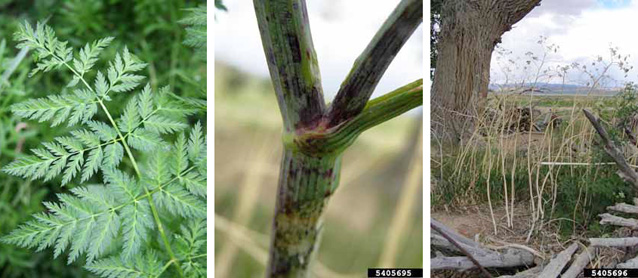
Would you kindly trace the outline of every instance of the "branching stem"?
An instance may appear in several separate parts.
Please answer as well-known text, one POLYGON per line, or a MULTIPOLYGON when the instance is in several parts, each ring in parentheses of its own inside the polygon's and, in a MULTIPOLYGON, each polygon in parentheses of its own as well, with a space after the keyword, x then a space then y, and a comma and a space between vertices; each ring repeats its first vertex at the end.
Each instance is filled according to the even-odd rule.
POLYGON ((422 80, 416 81, 372 101, 368 101, 379 80, 397 53, 422 21, 423 0, 402 0, 358 59, 339 91, 332 105, 327 109, 323 96, 318 62, 312 40, 305 0, 253 0, 263 47, 283 120, 284 132, 283 136, 284 152, 281 164, 267 275, 269 277, 307 277, 310 264, 319 246, 322 228, 322 218, 327 202, 338 186, 341 166, 341 155, 363 131, 397 116, 422 104, 422 80))

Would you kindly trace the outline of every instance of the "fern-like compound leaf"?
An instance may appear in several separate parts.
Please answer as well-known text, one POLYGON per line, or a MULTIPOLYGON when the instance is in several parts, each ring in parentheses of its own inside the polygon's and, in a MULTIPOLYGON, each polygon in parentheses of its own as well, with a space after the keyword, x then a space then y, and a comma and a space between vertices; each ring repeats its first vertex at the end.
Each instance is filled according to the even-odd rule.
POLYGON ((198 198, 181 187, 177 184, 171 183, 164 189, 154 194, 154 198, 158 206, 165 209, 174 215, 179 215, 186 218, 202 218, 206 216, 206 204, 198 198))
POLYGON ((25 178, 36 179, 43 178, 46 180, 50 180, 62 174, 62 185, 67 184, 81 173, 81 181, 84 182, 88 180, 101 169, 109 169, 117 167, 123 158, 123 148, 119 142, 115 141, 108 141, 102 143, 101 137, 105 137, 96 132, 85 130, 77 130, 72 132, 72 136, 65 136, 56 138, 54 142, 42 143, 46 147, 32 150, 34 155, 26 156, 19 158, 2 169, 4 172, 25 178))
POLYGON ((140 125, 141 119, 137 111, 138 107, 138 103, 137 98, 134 97, 128 102, 118 122, 118 128, 123 132, 129 132, 133 131, 136 127, 140 125))
POLYGON ((182 268, 185 274, 189 277, 206 277, 205 259, 202 255, 206 254, 206 221, 198 220, 190 220, 187 224, 180 227, 180 234, 175 235, 176 256, 183 261, 182 268))
POLYGON ((124 259, 129 260, 139 253, 144 242, 148 240, 149 229, 150 230, 154 228, 154 223, 152 219, 149 203, 144 199, 126 206, 122 209, 121 214, 123 220, 122 227, 123 246, 122 257, 124 259))
POLYGON ((92 131, 104 142, 107 142, 115 140, 117 136, 117 134, 116 130, 112 127, 102 122, 96 121, 89 121, 85 124, 87 124, 91 130, 92 131))
POLYGON ((206 37, 207 30, 206 21, 207 15, 207 11, 206 6, 201 6, 196 8, 188 9, 189 15, 181 20, 180 19, 180 23, 187 25, 186 32, 186 37, 183 43, 196 49, 199 57, 206 60, 206 52, 207 35, 206 37))
POLYGON ((194 163, 196 163, 203 158, 206 154, 206 147, 201 125, 198 121, 194 127, 190 135, 188 145, 188 151, 189 159, 194 163))
POLYGON ((85 90, 75 90, 73 94, 57 95, 52 95, 45 98, 33 99, 18 103, 11 106, 11 109, 14 114, 21 117, 40 121, 38 122, 51 121, 53 127, 65 122, 70 126, 80 123, 85 123, 91 119, 97 112, 98 107, 94 97, 91 93, 85 90))
POLYGON ((117 93, 130 91, 139 85, 139 83, 145 78, 142 76, 134 74, 146 67, 146 64, 141 62, 137 58, 130 54, 127 48, 125 47, 122 53, 116 54, 115 60, 110 62, 110 66, 107 72, 109 87, 104 94, 105 96, 110 90, 117 93))
POLYGON ((112 257, 97 261, 86 266, 85 268, 91 272, 101 277, 110 278, 132 277, 141 278, 152 278, 157 277, 161 274, 163 262, 158 259, 157 255, 153 252, 149 252, 143 256, 136 257, 135 260, 124 260, 118 257, 112 257))
POLYGON ((124 149, 119 142, 115 142, 106 146, 104 150, 103 163, 102 161, 101 169, 104 170, 112 169, 118 166, 122 160, 124 153, 124 149))
POLYGON ((189 192, 195 195, 202 197, 206 197, 206 178, 195 171, 191 171, 184 175, 179 177, 179 181, 181 185, 185 187, 189 192))
MULTIPOLYGON (((111 43, 114 38, 112 37, 108 37, 95 41, 90 44, 86 44, 85 47, 80 50, 78 57, 73 60, 74 67, 76 72, 81 76, 82 76, 92 68, 97 61, 98 56, 103 50, 106 47, 111 43)), ((79 80, 79 77, 77 77, 73 79, 76 85, 79 80)), ((70 88, 72 86, 75 84, 71 84, 70 88)))
POLYGON ((159 134, 168 134, 180 131, 186 128, 188 126, 182 122, 174 120, 158 115, 153 115, 144 121, 144 126, 146 129, 159 134))
POLYGON ((59 67, 71 61, 72 59, 72 48, 67 47, 67 41, 59 41, 55 35, 55 33, 51 27, 38 23, 34 30, 28 22, 25 22, 14 35, 15 40, 18 41, 17 47, 21 49, 27 47, 33 48, 39 58, 39 62, 37 63, 36 68, 29 74, 32 76, 38 72, 46 72, 59 67))
POLYGON ((128 145, 134 148, 143 152, 148 152, 161 149, 165 144, 161 137, 155 132, 146 128, 139 128, 134 131, 130 133, 127 141, 128 145))
POLYGON ((93 69, 101 52, 112 42, 113 38, 105 38, 86 45, 75 55, 66 42, 58 40, 50 27, 38 23, 35 29, 25 23, 15 35, 20 48, 30 47, 37 57, 38 63, 32 73, 45 72, 60 67, 71 71, 73 78, 68 84, 71 92, 23 102, 12 106, 13 113, 21 117, 42 122, 50 120, 52 127, 64 123, 69 126, 82 125, 63 136, 58 137, 3 167, 4 172, 25 178, 51 180, 59 177, 62 185, 78 180, 80 185, 70 189, 71 194, 57 194, 58 202, 45 202, 46 212, 35 214, 32 219, 0 239, 2 242, 41 250, 52 247, 55 258, 66 252, 69 264, 83 257, 88 271, 103 277, 159 277, 171 264, 188 277, 205 277, 206 167, 206 141, 200 122, 195 125, 188 136, 183 131, 187 128, 186 117, 198 112, 187 105, 184 99, 173 94, 165 87, 155 94, 148 83, 137 95, 131 95, 123 113, 113 116, 107 107, 111 99, 108 94, 133 91, 145 77, 135 74, 146 66, 125 48, 102 70, 93 69), (119 169, 125 153, 137 177, 119 169), (159 250, 170 251, 172 247, 176 252, 167 252, 171 260, 166 264, 154 253, 159 250), (93 119, 100 108, 108 120, 104 122, 93 119), (95 78, 89 82, 86 77, 92 71, 95 78), (91 180, 100 181, 104 184, 85 184, 91 180), (168 138, 176 138, 174 145, 166 142, 168 138), (147 153, 137 158, 139 151, 147 153))

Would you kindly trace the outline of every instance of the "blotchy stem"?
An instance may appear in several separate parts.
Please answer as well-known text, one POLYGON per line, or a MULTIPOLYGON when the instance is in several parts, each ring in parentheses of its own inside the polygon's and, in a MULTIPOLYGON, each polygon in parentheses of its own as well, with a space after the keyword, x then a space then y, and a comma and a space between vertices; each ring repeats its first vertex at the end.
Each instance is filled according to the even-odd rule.
POLYGON ((322 216, 329 198, 337 188, 339 180, 341 154, 321 157, 311 157, 296 151, 286 148, 283 156, 280 173, 275 213, 274 217, 267 277, 308 277, 310 263, 317 249, 322 227, 322 216))

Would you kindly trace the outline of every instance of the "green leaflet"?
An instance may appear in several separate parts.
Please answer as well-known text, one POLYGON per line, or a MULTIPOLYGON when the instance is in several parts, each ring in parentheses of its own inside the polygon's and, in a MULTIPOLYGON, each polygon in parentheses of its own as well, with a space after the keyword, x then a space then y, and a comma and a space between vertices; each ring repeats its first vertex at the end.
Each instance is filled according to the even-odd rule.
POLYGON ((103 142, 98 134, 85 130, 72 131, 72 136, 65 136, 56 138, 54 142, 44 143, 44 148, 40 148, 32 150, 35 155, 21 157, 3 168, 4 172, 14 175, 32 179, 44 178, 46 180, 50 180, 61 174, 63 176, 62 185, 67 184, 81 172, 83 182, 88 180, 100 169, 117 167, 123 157, 123 151, 120 143, 112 141, 103 142))
POLYGON ((117 257, 113 257, 101 260, 90 264, 86 266, 86 269, 93 273, 102 277, 114 278, 127 277, 157 277, 161 274, 163 262, 159 260, 155 252, 149 252, 142 256, 137 257, 133 260, 127 261, 117 257))
MULTIPOLYGON (((146 195, 141 188, 138 181, 127 174, 117 170, 104 171, 106 185, 92 185, 85 187, 77 187, 71 190, 72 194, 58 194, 61 203, 44 203, 50 213, 41 213, 34 215, 35 219, 24 224, 7 236, 2 238, 3 242, 26 247, 36 247, 40 250, 50 247, 55 247, 55 256, 60 255, 70 246, 69 263, 76 260, 84 253, 89 263, 102 257, 111 245, 116 243, 119 237, 121 244, 121 257, 126 261, 135 258, 142 250, 146 250, 145 243, 150 239, 149 234, 155 227, 146 195)), ((205 201, 195 196, 170 180, 164 183, 149 187, 159 196, 156 200, 161 208, 165 209, 173 214, 192 219, 205 219, 206 209, 205 201)))
POLYGON ((206 178, 194 171, 192 171, 184 175, 179 178, 179 182, 189 191, 193 194, 202 197, 206 197, 206 178))
POLYGON ((132 147, 138 150, 145 152, 149 152, 155 150, 161 149, 164 144, 163 140, 157 133, 145 128, 140 128, 129 134, 127 143, 132 147))
POLYGON ((206 204, 198 198, 187 191, 177 184, 171 183, 163 190, 154 194, 154 198, 158 206, 165 209, 174 215, 179 215, 185 218, 204 218, 206 215, 206 204))
POLYGON ((45 202, 46 211, 34 215, 33 219, 23 224, 9 234, 0 238, 2 242, 41 250, 52 248, 55 257, 66 254, 69 263, 85 258, 87 270, 102 277, 167 277, 182 273, 189 277, 204 277, 206 272, 205 256, 206 188, 206 140, 200 122, 190 128, 185 117, 197 112, 181 100, 173 97, 166 87, 154 93, 148 83, 139 93, 134 91, 145 77, 135 74, 147 66, 125 48, 110 61, 106 69, 94 69, 100 54, 114 39, 106 38, 87 44, 77 52, 55 37, 53 29, 39 23, 34 30, 27 22, 15 36, 20 47, 31 47, 40 60, 32 74, 58 69, 68 70, 74 75, 67 85, 71 93, 50 95, 45 98, 28 100, 11 106, 15 115, 40 122, 48 121, 54 126, 64 124, 77 127, 68 133, 42 145, 2 168, 3 172, 29 179, 60 180, 62 186, 74 182, 78 184, 67 193, 57 194, 58 202, 45 202), (112 115, 109 106, 121 104, 111 102, 110 94, 130 92, 124 111, 119 115, 112 115), (169 260, 174 267, 172 272, 164 267, 169 260), (96 76, 88 82, 85 76, 96 76))
POLYGON ((206 221, 189 221, 187 224, 180 227, 180 234, 175 235, 176 247, 176 253, 177 257, 185 262, 181 265, 185 273, 190 277, 206 277, 205 257, 202 256, 206 254, 206 221))
POLYGON ((149 204, 144 200, 142 201, 133 203, 124 207, 121 214, 124 220, 122 229, 123 243, 122 258, 126 260, 132 258, 137 254, 138 254, 143 242, 147 240, 148 234, 148 230, 154 228, 154 224, 152 218, 148 217, 151 215, 149 204))
POLYGON ((192 47, 196 49, 200 57, 205 61, 206 59, 206 49, 207 39, 206 35, 207 31, 206 21, 207 17, 207 9, 205 5, 196 8, 188 9, 189 15, 180 21, 179 23, 189 26, 186 29, 186 34, 184 44, 192 47))
POLYGON ((100 169, 105 170, 112 169, 118 166, 122 160, 124 154, 124 150, 122 146, 118 141, 114 143, 106 146, 104 150, 103 162, 100 169))
POLYGON ((35 69, 33 69, 29 76, 32 76, 41 71, 46 72, 59 67, 72 60, 72 49, 67 46, 67 42, 58 40, 53 29, 48 26, 38 23, 34 30, 27 21, 25 24, 20 26, 19 31, 14 35, 14 39, 20 43, 16 46, 21 49, 27 47, 34 49, 40 59, 35 69))
POLYGON ((73 94, 57 95, 52 95, 45 98, 33 99, 12 105, 11 109, 14 114, 21 117, 40 121, 38 122, 51 121, 53 126, 57 126, 65 122, 69 127, 81 123, 85 123, 91 119, 97 112, 97 103, 94 96, 86 90, 75 90, 73 94))
MULTIPOLYGON (((108 37, 93 42, 92 44, 86 44, 85 47, 80 50, 78 57, 73 60, 73 64, 80 77, 83 76, 85 72, 89 71, 93 66, 102 50, 109 45, 114 38, 112 37, 108 37)), ((78 77, 75 77, 69 87, 71 87, 78 83, 79 79, 78 77)))

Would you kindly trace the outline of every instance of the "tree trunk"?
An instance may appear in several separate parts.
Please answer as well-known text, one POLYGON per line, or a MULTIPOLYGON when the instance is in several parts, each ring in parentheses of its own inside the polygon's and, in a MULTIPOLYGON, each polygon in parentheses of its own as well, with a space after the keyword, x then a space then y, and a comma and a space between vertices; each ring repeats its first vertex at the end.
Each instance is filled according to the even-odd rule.
POLYGON ((490 74, 490 66, 491 56, 496 44, 500 42, 502 35, 540 3, 540 0, 448 0, 443 3, 441 14, 441 31, 437 47, 438 53, 431 97, 432 124, 435 136, 450 139, 457 143, 470 128, 472 124, 472 117, 480 115, 480 100, 487 96, 490 74))

